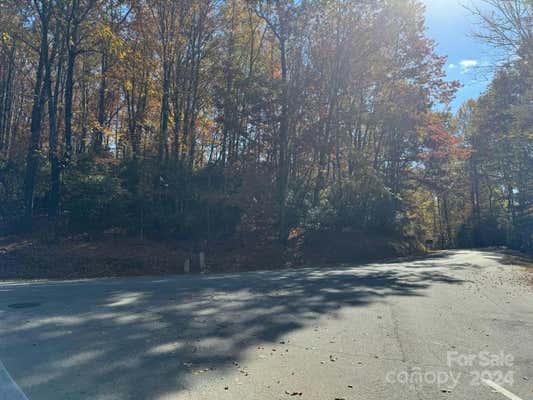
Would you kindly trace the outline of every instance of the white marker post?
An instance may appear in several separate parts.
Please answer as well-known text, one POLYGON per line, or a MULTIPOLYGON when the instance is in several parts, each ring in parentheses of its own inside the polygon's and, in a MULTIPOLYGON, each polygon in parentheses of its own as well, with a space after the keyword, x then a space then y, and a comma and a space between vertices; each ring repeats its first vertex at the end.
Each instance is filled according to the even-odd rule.
POLYGON ((200 272, 203 273, 201 274, 206 273, 205 254, 203 251, 199 253, 199 258, 200 272))

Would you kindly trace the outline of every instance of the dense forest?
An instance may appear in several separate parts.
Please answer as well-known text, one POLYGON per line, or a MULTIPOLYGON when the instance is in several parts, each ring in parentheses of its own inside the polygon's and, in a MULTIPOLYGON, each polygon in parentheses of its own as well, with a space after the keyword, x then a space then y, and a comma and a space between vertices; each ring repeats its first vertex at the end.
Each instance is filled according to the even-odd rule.
POLYGON ((317 232, 350 232, 396 238, 423 246, 441 248, 505 245, 527 251, 533 249, 533 4, 532 0, 485 0, 494 10, 487 13, 473 9, 481 24, 477 35, 502 55, 488 90, 453 113, 450 104, 460 83, 446 80, 446 57, 436 53, 436 44, 427 37, 423 4, 411 0, 0 0, 0 229, 5 234, 18 234, 45 227, 51 238, 85 233, 93 239, 110 230, 145 239, 205 242, 241 238, 285 244, 290 240, 317 232))

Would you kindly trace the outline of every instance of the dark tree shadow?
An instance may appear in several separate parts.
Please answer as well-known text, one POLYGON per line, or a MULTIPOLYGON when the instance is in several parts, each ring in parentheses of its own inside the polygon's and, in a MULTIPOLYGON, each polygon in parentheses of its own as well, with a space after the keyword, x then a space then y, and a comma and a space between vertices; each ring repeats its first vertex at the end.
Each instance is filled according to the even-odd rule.
MULTIPOLYGON (((263 342, 277 342, 286 334, 313 324, 322 314, 336 316, 341 307, 360 307, 385 300, 391 296, 424 296, 424 290, 435 284, 457 285, 464 282, 450 275, 450 268, 463 269, 469 265, 446 262, 446 269, 438 269, 445 264, 431 258, 407 264, 389 264, 389 268, 370 264, 354 268, 343 268, 332 270, 311 269, 193 277, 139 278, 65 282, 46 282, 27 285, 17 283, 0 285, 0 289, 8 291, 0 299, 0 356, 9 367, 22 387, 36 399, 47 398, 47 393, 56 393, 56 398, 105 398, 106 394, 114 393, 116 398, 150 399, 187 388, 186 376, 199 370, 224 369, 239 359, 248 348, 263 342), (36 308, 12 309, 9 304, 25 302, 40 303, 36 308)), ((438 259, 445 261, 451 256, 442 254, 438 259)))
POLYGON ((533 254, 528 254, 513 250, 504 248, 500 248, 498 249, 486 249, 485 253, 488 258, 497 262, 504 265, 514 265, 529 268, 533 268, 533 254))

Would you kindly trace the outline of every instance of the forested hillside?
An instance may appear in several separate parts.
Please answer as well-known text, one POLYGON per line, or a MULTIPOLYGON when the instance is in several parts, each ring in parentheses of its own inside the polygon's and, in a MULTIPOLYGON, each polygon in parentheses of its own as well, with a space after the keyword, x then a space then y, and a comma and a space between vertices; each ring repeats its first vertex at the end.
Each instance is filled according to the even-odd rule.
POLYGON ((524 250, 533 249, 533 3, 529 0, 487 0, 496 10, 486 15, 479 11, 480 37, 505 53, 506 62, 499 63, 488 91, 453 114, 449 106, 459 83, 445 80, 446 55, 436 54, 435 43, 426 35, 423 6, 416 0, 255 0, 0 0, 0 229, 2 234, 23 234, 45 228, 48 239, 83 234, 94 240, 110 231, 141 239, 210 242, 229 240, 287 244, 290 240, 313 236, 316 248, 331 233, 386 237, 436 248, 507 245, 524 250))
POLYGON ((499 56, 496 65, 491 70, 494 74, 488 89, 477 101, 469 101, 457 112, 454 133, 463 139, 470 153, 465 162, 461 163, 459 176, 453 180, 462 183, 461 193, 453 192, 452 208, 456 209, 458 217, 448 233, 448 243, 463 246, 484 246, 498 244, 506 244, 511 247, 528 251, 533 250, 533 0, 483 0, 490 8, 483 12, 478 7, 471 10, 479 23, 476 36, 490 45, 499 56))

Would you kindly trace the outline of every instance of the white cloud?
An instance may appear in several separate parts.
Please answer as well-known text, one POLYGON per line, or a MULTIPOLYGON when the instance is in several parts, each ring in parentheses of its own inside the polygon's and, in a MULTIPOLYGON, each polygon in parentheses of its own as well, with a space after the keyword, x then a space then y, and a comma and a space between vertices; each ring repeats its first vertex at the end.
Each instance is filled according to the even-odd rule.
POLYGON ((478 65, 478 61, 476 60, 461 60, 459 64, 464 68, 470 68, 474 67, 478 65))
POLYGON ((448 68, 451 69, 455 69, 457 66, 454 64, 452 63, 448 65, 448 68))
POLYGON ((467 73, 473 68, 479 65, 479 62, 476 60, 470 59, 460 60, 459 64, 461 68, 461 73, 463 74, 467 73))

